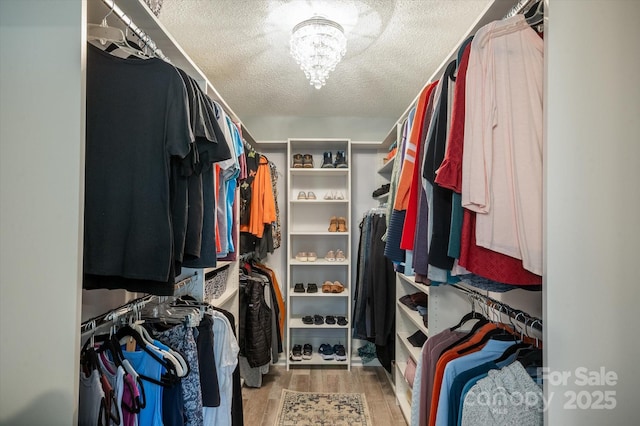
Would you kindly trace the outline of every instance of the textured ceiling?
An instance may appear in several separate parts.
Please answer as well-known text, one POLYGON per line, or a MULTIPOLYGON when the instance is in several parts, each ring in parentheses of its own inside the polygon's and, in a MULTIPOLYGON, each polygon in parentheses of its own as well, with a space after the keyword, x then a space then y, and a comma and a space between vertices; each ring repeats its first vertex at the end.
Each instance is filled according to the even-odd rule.
POLYGON ((488 4, 489 0, 329 0, 324 2, 307 0, 282 1, 272 0, 164 0, 159 19, 203 71, 222 96, 239 116, 312 116, 399 117, 415 97, 421 88, 488 4), (318 12, 342 24, 347 34, 347 53, 321 90, 313 89, 289 53, 289 33, 295 24, 312 16, 318 12))

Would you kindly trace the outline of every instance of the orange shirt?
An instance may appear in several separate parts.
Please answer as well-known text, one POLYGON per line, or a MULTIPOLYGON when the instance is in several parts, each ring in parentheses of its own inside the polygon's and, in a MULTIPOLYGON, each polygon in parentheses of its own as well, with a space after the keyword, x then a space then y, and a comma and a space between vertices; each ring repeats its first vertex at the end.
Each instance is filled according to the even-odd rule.
POLYGON ((405 144, 407 144, 398 184, 394 206, 394 210, 406 210, 409 203, 409 195, 414 172, 417 153, 417 147, 421 137, 428 99, 431 92, 438 82, 434 82, 426 86, 420 94, 416 108, 414 119, 411 128, 409 137, 405 144))
POLYGON ((265 224, 269 224, 276 221, 275 201, 272 187, 270 170, 267 159, 263 156, 260 156, 260 160, 257 172, 251 187, 250 219, 248 225, 241 225, 240 232, 248 232, 254 235, 258 238, 262 238, 265 224))
MULTIPOLYGON (((430 405, 428 424, 430 426, 435 426, 438 405, 443 377, 445 368, 448 362, 461 356, 469 354, 480 350, 483 346, 479 346, 460 355, 460 351, 480 342, 485 335, 490 331, 494 330, 499 327, 493 323, 489 323, 484 325, 469 339, 457 346, 443 353, 438 360, 434 374, 434 381, 431 400, 426 402, 430 405)), ((421 420, 420 425, 424 424, 421 420)))

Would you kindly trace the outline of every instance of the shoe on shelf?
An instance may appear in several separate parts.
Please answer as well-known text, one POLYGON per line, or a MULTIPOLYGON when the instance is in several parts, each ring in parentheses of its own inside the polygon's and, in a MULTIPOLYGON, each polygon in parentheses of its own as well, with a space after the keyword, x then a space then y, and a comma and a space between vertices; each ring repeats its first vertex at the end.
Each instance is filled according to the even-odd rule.
POLYGON ((302 283, 295 283, 294 288, 294 292, 297 293, 304 293, 305 291, 304 284, 302 283))
POLYGON ((331 293, 333 284, 331 281, 325 281, 322 286, 322 292, 325 293, 331 293))
POLYGON ((327 324, 332 325, 336 324, 336 317, 332 315, 327 315, 325 318, 326 325, 327 324))
POLYGON ((316 200, 317 198, 314 192, 310 191, 307 194, 307 200, 316 200))
POLYGON ((338 217, 340 218, 337 218, 337 232, 347 232, 346 222, 346 218, 342 217, 338 217))
POLYGON ((310 154, 305 154, 302 156, 302 160, 303 168, 312 168, 314 167, 313 162, 313 156, 310 154))
POLYGON ((324 168, 333 168, 335 167, 333 163, 332 152, 328 151, 323 153, 323 163, 321 167, 324 168))
POLYGON ((336 216, 332 216, 330 219, 330 225, 328 229, 329 232, 337 232, 338 230, 339 222, 338 224, 338 219, 336 216))
POLYGON ((334 200, 335 198, 335 196, 333 192, 328 192, 323 196, 324 200, 334 200))
POLYGON ((338 249, 335 253, 335 260, 341 262, 346 260, 346 258, 342 250, 338 249))
POLYGON ((313 348, 311 344, 307 343, 308 344, 304 344, 302 351, 302 359, 310 360, 312 357, 313 352, 313 348))
POLYGON ((297 199, 300 200, 307 200, 308 198, 307 194, 303 191, 300 191, 298 194, 297 199))
POLYGON ((295 344, 290 352, 290 360, 293 361, 302 361, 303 357, 302 356, 302 346, 298 344, 295 344))
POLYGON ((337 259, 335 254, 334 251, 330 250, 329 250, 325 256, 325 260, 330 261, 336 261, 337 259))
POLYGON ((344 193, 340 191, 336 193, 334 197, 335 200, 344 200, 345 198, 344 193))
POLYGON ((348 168, 345 153, 344 151, 336 151, 335 159, 334 163, 334 167, 339 168, 348 168))
POLYGON ((349 323, 348 322, 344 316, 337 316, 337 324, 341 326, 345 326, 349 323))
POLYGON ((334 354, 334 352, 332 346, 328 344, 321 344, 319 348, 319 352, 323 360, 331 360, 335 359, 334 354))
POLYGON ((307 293, 316 293, 318 292, 318 288, 316 283, 308 283, 307 288, 307 293))
POLYGON ((295 257, 295 259, 302 262, 306 262, 308 259, 307 253, 305 252, 298 252, 295 257))
POLYGON ((302 168, 303 166, 303 155, 298 153, 293 155, 293 168, 302 168))
POLYGON ((308 316, 303 316, 301 320, 302 320, 303 324, 305 324, 310 325, 314 323, 314 319, 312 316, 306 315, 308 316))
POLYGON ((334 281, 331 285, 331 293, 340 293, 344 291, 344 286, 338 281, 334 281))
POLYGON ((324 323, 324 317, 320 315, 316 314, 315 316, 314 314, 314 324, 317 325, 323 325, 324 323))
POLYGON ((340 361, 346 361, 347 357, 346 356, 346 351, 344 346, 340 344, 337 344, 333 346, 333 348, 335 360, 340 361))
POLYGON ((314 252, 308 252, 307 255, 307 261, 311 262, 315 262, 317 259, 317 254, 314 252))

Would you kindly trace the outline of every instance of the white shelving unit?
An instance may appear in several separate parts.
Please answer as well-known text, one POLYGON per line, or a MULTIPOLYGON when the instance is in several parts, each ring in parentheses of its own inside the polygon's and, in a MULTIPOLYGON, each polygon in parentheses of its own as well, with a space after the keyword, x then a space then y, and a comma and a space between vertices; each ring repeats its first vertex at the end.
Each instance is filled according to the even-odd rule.
POLYGON ((337 151, 344 151, 349 167, 351 156, 351 143, 349 139, 289 139, 287 145, 288 172, 287 187, 288 206, 287 213, 287 310, 286 339, 287 369, 300 365, 346 366, 351 369, 351 308, 352 295, 351 275, 352 259, 351 238, 352 233, 351 214, 351 168, 322 168, 323 152, 331 152, 334 159, 337 151), (323 360, 317 351, 321 344, 343 344, 346 351, 347 361, 323 360), (303 323, 302 318, 307 315, 344 316, 348 325, 328 324, 316 325, 303 323), (289 353, 295 344, 302 345, 312 344, 313 354, 311 360, 293 361, 289 360, 289 353), (293 168, 293 154, 309 154, 313 156, 313 168, 293 168), (322 293, 322 284, 326 281, 338 281, 346 288, 342 293, 322 293), (329 232, 331 216, 346 218, 346 232, 329 232), (302 283, 306 288, 309 283, 315 283, 319 289, 317 293, 297 293, 293 291, 295 283, 302 283), (345 256, 344 261, 329 261, 324 258, 329 250, 342 250, 345 256), (316 252, 317 261, 300 261, 295 258, 298 252, 316 252), (316 195, 316 200, 298 199, 300 191, 307 193, 311 191, 316 195), (343 199, 325 199, 325 194, 342 194, 343 199))

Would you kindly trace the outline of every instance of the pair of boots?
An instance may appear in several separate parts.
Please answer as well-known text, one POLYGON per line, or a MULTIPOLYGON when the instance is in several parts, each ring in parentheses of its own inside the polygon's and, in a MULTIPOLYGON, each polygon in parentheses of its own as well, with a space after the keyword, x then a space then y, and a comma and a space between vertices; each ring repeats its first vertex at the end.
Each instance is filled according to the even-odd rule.
POLYGON ((328 151, 329 152, 324 152, 323 157, 323 161, 322 168, 347 168, 348 166, 346 160, 345 151, 336 151, 335 162, 332 157, 332 152, 328 151))

